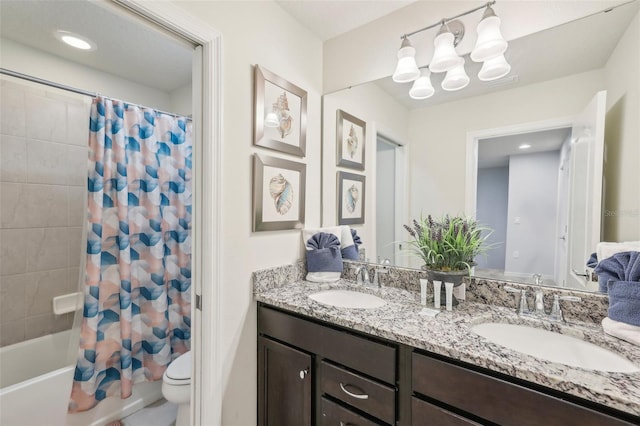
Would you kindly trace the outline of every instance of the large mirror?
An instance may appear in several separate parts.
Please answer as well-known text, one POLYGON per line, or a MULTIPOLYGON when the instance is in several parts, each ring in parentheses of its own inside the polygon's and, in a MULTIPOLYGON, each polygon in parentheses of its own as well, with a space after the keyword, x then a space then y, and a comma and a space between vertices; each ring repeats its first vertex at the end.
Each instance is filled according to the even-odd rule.
POLYGON ((404 242, 411 238, 401 226, 422 215, 468 214, 494 229, 493 247, 472 271, 475 276, 533 283, 533 274, 543 274, 543 284, 592 291, 598 286, 587 278, 586 261, 598 241, 640 240, 638 121, 638 0, 531 35, 510 41, 505 57, 513 67, 507 76, 488 85, 475 78, 481 66, 466 58, 470 86, 455 93, 440 90, 441 74, 432 74, 435 96, 419 102, 407 96, 412 83, 396 84, 388 77, 324 95, 323 103, 323 226, 336 225, 336 173, 349 170, 336 165, 336 113, 340 109, 366 122, 366 167, 363 173, 366 177, 366 223, 354 226, 362 238, 368 260, 375 262, 389 259, 394 265, 419 268, 421 263, 407 253, 404 242), (591 120, 601 121, 597 128, 583 120, 592 112, 591 120))

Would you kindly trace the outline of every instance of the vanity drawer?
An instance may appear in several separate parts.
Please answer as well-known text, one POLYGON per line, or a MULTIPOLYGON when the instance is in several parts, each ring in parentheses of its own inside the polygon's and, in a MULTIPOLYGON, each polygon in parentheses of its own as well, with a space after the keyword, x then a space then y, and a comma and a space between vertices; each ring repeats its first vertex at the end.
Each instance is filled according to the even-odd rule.
POLYGON ((328 358, 337 363, 362 372, 390 384, 395 385, 396 377, 396 347, 309 321, 260 305, 258 315, 259 333, 267 335, 312 353, 328 358))
POLYGON ((439 407, 412 396, 411 406, 412 414, 412 426, 426 426, 430 425, 447 426, 482 426, 480 424, 439 407))
POLYGON ((349 426, 379 426, 379 424, 371 421, 348 409, 338 404, 323 397, 321 400, 321 420, 319 424, 329 426, 336 426, 340 425, 349 426))
POLYGON ((579 405, 478 372, 439 360, 414 352, 412 356, 412 385, 413 391, 458 408, 479 417, 501 425, 530 426, 565 424, 578 424, 582 426, 630 425, 632 424, 579 405))
POLYGON ((320 363, 320 374, 319 372, 321 392, 327 394, 386 422, 393 425, 395 421, 395 389, 392 388, 338 367, 324 361, 320 363))

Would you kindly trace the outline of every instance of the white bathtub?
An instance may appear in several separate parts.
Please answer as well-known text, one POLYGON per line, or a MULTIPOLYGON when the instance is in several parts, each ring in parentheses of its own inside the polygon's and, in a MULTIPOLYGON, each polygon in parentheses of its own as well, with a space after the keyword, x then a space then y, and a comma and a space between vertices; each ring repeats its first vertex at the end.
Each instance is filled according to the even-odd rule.
POLYGON ((116 397, 111 397, 104 400, 91 410, 82 413, 68 414, 67 410, 75 365, 69 365, 71 331, 67 331, 0 348, 0 382, 3 386, 0 390, 0 425, 5 426, 39 425, 56 426, 102 426, 109 422, 120 419, 161 398, 161 381, 135 384, 132 397, 123 400, 116 397))

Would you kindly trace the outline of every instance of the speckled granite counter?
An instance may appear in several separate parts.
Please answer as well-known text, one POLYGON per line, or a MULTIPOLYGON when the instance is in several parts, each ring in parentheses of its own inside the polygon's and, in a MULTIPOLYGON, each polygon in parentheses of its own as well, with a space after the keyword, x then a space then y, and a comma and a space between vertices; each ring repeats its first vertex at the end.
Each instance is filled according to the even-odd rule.
POLYGON ((496 345, 470 331, 472 325, 484 322, 501 322, 529 324, 582 338, 616 352, 640 366, 640 348, 604 334, 600 326, 588 323, 558 324, 532 318, 517 317, 513 309, 466 301, 462 303, 451 312, 443 311, 435 318, 419 314, 422 308, 417 293, 398 288, 384 287, 380 290, 365 288, 345 279, 333 284, 321 284, 298 280, 284 285, 256 286, 254 293, 256 300, 286 310, 442 355, 564 392, 629 413, 640 416, 640 373, 628 374, 591 371, 542 360, 496 345), (319 303, 307 297, 312 293, 332 288, 363 291, 378 295, 387 301, 387 305, 372 310, 337 308, 319 303))

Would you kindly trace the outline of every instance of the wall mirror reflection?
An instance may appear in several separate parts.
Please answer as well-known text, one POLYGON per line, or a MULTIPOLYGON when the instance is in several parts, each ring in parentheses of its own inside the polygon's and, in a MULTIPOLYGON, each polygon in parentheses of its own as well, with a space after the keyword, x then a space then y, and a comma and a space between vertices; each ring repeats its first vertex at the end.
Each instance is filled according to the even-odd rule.
MULTIPOLYGON (((402 244, 410 238, 402 226, 421 215, 468 214, 494 229, 494 248, 484 257, 477 259, 474 276, 534 283, 533 274, 542 274, 542 284, 595 291, 598 285, 586 278, 586 261, 598 242, 640 240, 640 214, 638 158, 638 122, 629 116, 637 113, 638 82, 633 70, 638 70, 637 27, 638 1, 634 1, 510 41, 505 56, 512 68, 508 75, 487 84, 476 79, 481 65, 465 58, 471 82, 463 91, 445 92, 440 87, 444 74, 431 74, 435 95, 422 101, 409 98, 411 83, 397 84, 390 76, 324 95, 323 105, 323 226, 335 225, 335 165, 326 161, 335 151, 335 111, 340 108, 362 118, 367 125, 369 150, 365 174, 370 184, 366 223, 357 227, 368 257, 373 262, 389 259, 396 266, 420 268, 420 262, 408 254, 402 244)), ((395 57, 389 59, 389 75, 393 70, 395 57)))

